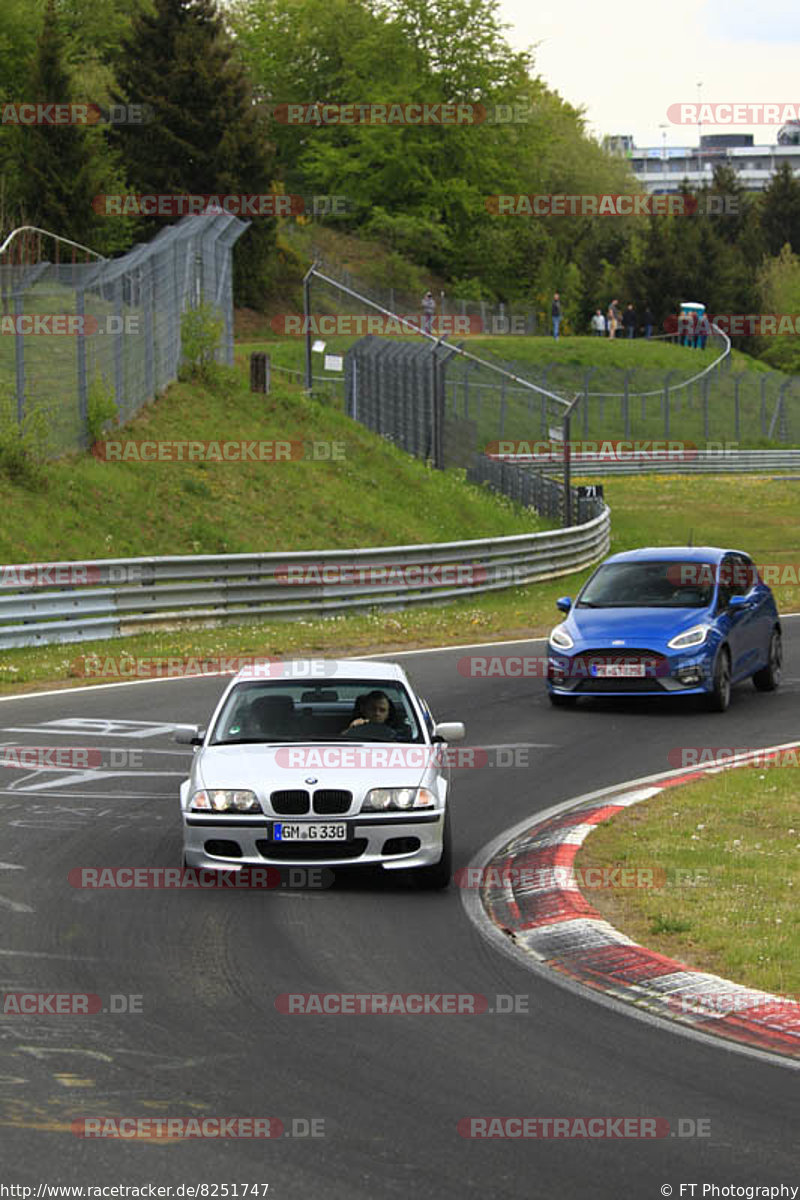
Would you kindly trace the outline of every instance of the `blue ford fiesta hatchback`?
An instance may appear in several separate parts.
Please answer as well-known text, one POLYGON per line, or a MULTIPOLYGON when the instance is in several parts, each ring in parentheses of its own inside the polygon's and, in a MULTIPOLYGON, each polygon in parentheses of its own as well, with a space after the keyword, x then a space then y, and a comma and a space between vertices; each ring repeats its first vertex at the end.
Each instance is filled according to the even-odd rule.
POLYGON ((557 606, 567 617, 549 634, 547 684, 551 704, 562 706, 573 705, 580 696, 637 696, 704 695, 711 710, 722 712, 729 706, 731 685, 751 677, 757 690, 772 691, 779 686, 782 664, 781 630, 779 616, 771 589, 763 583, 751 558, 742 551, 709 547, 657 547, 616 554, 600 564, 573 602, 569 596, 557 600, 557 606))

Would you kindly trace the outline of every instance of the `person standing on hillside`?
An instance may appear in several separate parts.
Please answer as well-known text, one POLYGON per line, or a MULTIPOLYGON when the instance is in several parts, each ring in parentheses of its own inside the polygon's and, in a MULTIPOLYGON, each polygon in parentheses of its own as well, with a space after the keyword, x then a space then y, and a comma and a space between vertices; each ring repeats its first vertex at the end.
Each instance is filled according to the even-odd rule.
POLYGON ((615 338, 617 330, 621 323, 621 315, 619 307, 618 299, 613 299, 608 309, 607 315, 608 327, 608 334, 609 338, 615 338))
POLYGON ((622 318, 622 322, 625 329, 627 338, 631 339, 635 337, 637 322, 637 316, 632 303, 628 303, 622 318))
POLYGON ((436 313, 436 302, 431 291, 429 289, 423 297, 421 304, 423 314, 422 327, 422 331, 429 334, 432 333, 433 320, 436 313))
POLYGON ((652 336, 652 330, 654 323, 654 317, 651 310, 648 305, 645 310, 643 317, 643 321, 645 333, 645 338, 649 340, 652 336))
POLYGON ((562 308, 560 300, 560 293, 556 291, 553 296, 551 308, 552 326, 552 335, 555 340, 558 340, 559 336, 560 325, 562 317, 562 308))
POLYGON ((602 313, 601 309, 597 307, 596 311, 591 320, 591 327, 595 337, 600 337, 604 335, 606 331, 606 320, 602 313))

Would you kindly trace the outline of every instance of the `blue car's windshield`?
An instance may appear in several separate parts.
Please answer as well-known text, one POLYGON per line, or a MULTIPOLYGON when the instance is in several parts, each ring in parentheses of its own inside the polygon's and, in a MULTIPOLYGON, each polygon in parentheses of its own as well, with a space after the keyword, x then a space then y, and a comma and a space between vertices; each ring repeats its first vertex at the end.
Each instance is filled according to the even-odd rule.
POLYGON ((658 561, 610 563, 601 566, 585 587, 578 600, 577 607, 605 608, 615 607, 703 608, 709 606, 713 598, 716 567, 712 564, 693 562, 658 561))

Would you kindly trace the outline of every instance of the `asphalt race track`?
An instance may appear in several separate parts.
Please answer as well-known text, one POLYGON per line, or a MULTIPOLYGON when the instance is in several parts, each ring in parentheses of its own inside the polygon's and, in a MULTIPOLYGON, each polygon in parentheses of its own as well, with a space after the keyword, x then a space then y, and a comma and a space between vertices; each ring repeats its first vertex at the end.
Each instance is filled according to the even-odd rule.
MULTIPOLYGON (((0 702, 1 745, 100 747, 111 770, 4 768, 0 774, 3 841, 0 853, 0 991, 98 994, 105 1008, 138 1007, 141 1011, 1 1017, 2 1173, 6 1184, 49 1184, 208 1185, 207 1196, 227 1194, 213 1185, 269 1184, 268 1196, 338 1200, 562 1197, 589 1198, 727 1195, 701 1186, 800 1185, 800 1107, 797 1068, 684 1036, 672 1026, 645 1022, 564 989, 497 952, 470 922, 455 884, 443 893, 425 893, 378 880, 341 878, 323 891, 96 890, 71 887, 69 873, 79 867, 175 867, 181 865, 177 789, 192 754, 170 738, 174 723, 206 722, 225 680, 204 678, 55 693, 0 702), (457 1015, 286 1015, 275 1008, 280 993, 479 993, 499 1009, 511 1003, 524 1011, 457 1015), (666 1117, 672 1136, 653 1139, 467 1139, 458 1134, 462 1117, 666 1117), (72 1121, 95 1118, 276 1117, 296 1137, 163 1141, 76 1137, 72 1121), (325 1136, 304 1136, 317 1118, 325 1136), (688 1136, 702 1120, 708 1137, 688 1136)), ((785 682, 776 695, 758 694, 750 683, 736 687, 728 714, 708 715, 693 702, 586 704, 573 711, 551 710, 540 679, 466 678, 456 668, 466 649, 398 655, 439 720, 465 720, 469 745, 529 744, 529 766, 454 770, 453 808, 456 867, 466 866, 483 845, 524 818, 569 797, 673 767, 667 752, 678 746, 760 747, 797 739, 800 692, 800 619, 785 620, 785 682)), ((538 642, 496 648, 496 653, 543 653, 538 642)))

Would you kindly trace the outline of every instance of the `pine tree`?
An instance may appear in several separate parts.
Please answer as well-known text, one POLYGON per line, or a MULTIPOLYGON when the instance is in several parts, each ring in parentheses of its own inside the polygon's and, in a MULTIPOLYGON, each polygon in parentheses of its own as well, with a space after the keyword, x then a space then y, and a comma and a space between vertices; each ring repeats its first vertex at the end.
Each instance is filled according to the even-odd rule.
MULTIPOLYGON (((18 205, 27 222, 87 245, 93 246, 97 229, 97 219, 92 203, 98 189, 102 168, 97 142, 84 125, 47 123, 19 126, 15 130, 18 171, 18 205)), ((64 42, 58 19, 55 0, 47 0, 43 24, 32 63, 26 101, 39 104, 68 103, 72 98, 69 76, 64 63, 64 42)))
POLYGON ((789 243, 795 253, 800 253, 800 183, 796 180, 788 163, 783 163, 773 177, 763 194, 761 214, 761 225, 764 233, 768 254, 773 255, 779 254, 784 244, 789 243))
MULTIPOLYGON (((215 195, 267 194, 271 179, 271 154, 258 108, 254 105, 249 85, 213 0, 156 0, 153 11, 140 13, 123 45, 117 75, 122 93, 117 102, 149 105, 153 119, 142 125, 119 125, 115 131, 133 191, 140 194, 215 195)), ((237 303, 263 305, 266 281, 274 262, 275 222, 269 216, 252 216, 252 226, 235 247, 235 286, 237 303)), ((161 225, 175 223, 175 216, 152 216, 143 220, 141 236, 148 237, 161 225)))

